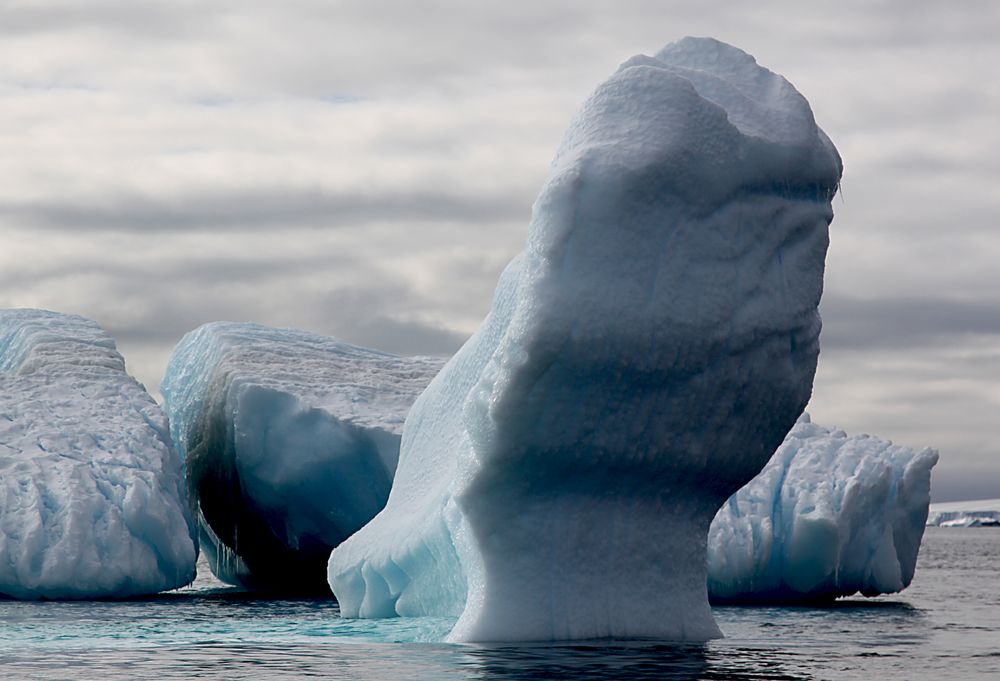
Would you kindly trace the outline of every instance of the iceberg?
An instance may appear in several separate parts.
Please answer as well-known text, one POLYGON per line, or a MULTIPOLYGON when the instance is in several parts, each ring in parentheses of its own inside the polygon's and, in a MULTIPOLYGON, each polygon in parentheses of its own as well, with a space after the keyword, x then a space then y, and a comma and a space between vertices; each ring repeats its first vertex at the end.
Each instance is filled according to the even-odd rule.
POLYGON ((952 527, 995 527, 1000 526, 1000 499, 988 499, 984 500, 977 500, 937 503, 930 505, 927 521, 927 526, 952 527))
POLYGON ((223 581, 253 589, 329 593, 325 568, 331 549, 370 520, 386 503, 398 457, 400 433, 408 409, 444 362, 432 357, 403 358, 293 329, 276 329, 254 324, 219 322, 204 325, 186 335, 172 353, 161 387, 173 437, 185 461, 189 496, 199 529, 201 544, 214 574, 223 581))
POLYGON ((867 435, 847 436, 843 431, 826 429, 814 423, 804 414, 760 474, 729 499, 712 522, 708 542, 708 590, 714 602, 778 602, 827 600, 860 592, 866 596, 899 592, 911 583, 928 512, 931 470, 939 458, 933 449, 915 450, 867 435))
POLYGON ((700 641, 721 635, 710 613, 706 584, 706 542, 710 522, 724 501, 758 473, 794 424, 810 397, 818 353, 819 305, 833 196, 841 174, 840 156, 816 124, 807 101, 783 78, 757 65, 750 54, 712 39, 686 38, 650 56, 630 58, 590 96, 571 123, 533 208, 527 244, 501 275, 490 312, 481 326, 417 399, 404 424, 398 468, 385 510, 331 553, 327 575, 345 617, 458 615, 450 641, 556 640, 640 637, 700 641))
POLYGON ((160 592, 182 586, 194 580, 196 552, 194 524, 184 499, 181 462, 171 444, 166 418, 144 387, 128 375, 113 340, 94 322, 80 317, 32 309, 0 310, 0 595, 24 599, 120 598, 160 592))

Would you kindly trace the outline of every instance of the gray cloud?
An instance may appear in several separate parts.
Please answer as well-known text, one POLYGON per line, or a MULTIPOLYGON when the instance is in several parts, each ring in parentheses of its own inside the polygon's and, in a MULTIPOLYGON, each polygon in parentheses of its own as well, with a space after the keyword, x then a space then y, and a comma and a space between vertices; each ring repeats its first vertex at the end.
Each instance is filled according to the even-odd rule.
POLYGON ((1000 496, 996 480, 1000 395, 1000 232, 996 231, 1000 92, 992 86, 1000 56, 1000 4, 986 0, 955 3, 851 0, 831 3, 624 0, 491 5, 441 0, 428 3, 189 1, 43 0, 3 4, 0 13, 0 306, 44 306, 92 316, 115 333, 132 369, 154 389, 170 349, 183 333, 206 321, 229 319, 303 328, 402 353, 452 351, 485 314, 499 270, 522 245, 531 202, 574 107, 618 62, 684 35, 713 35, 751 51, 761 63, 787 76, 806 97, 845 159, 844 193, 836 203, 824 304, 823 350, 811 408, 818 422, 942 449, 934 494, 1000 496))
POLYGON ((171 3, 153 2, 138 4, 124 0, 95 0, 85 3, 66 1, 37 0, 31 3, 6 3, 0 10, 0 36, 25 37, 42 33, 61 33, 85 30, 95 30, 104 33, 140 34, 146 37, 157 36, 166 37, 204 33, 205 13, 196 11, 203 6, 197 3, 171 1, 171 3))
POLYGON ((458 195, 442 191, 418 191, 400 196, 389 192, 370 194, 288 190, 281 192, 248 189, 243 192, 187 195, 168 199, 141 196, 105 197, 103 201, 86 204, 60 201, 12 203, 0 203, 0 219, 33 227, 64 231, 114 231, 171 232, 209 229, 239 231, 276 228, 289 224, 314 226, 323 229, 346 225, 356 226, 379 221, 427 221, 460 220, 472 222, 485 222, 526 217, 525 205, 514 205, 504 197, 458 195))
POLYGON ((163 282, 180 283, 194 282, 202 286, 210 286, 218 282, 230 282, 263 284, 288 277, 304 270, 319 272, 326 270, 351 266, 356 262, 349 257, 326 254, 288 259, 259 256, 240 258, 216 254, 206 257, 194 254, 181 258, 176 257, 144 262, 109 262, 105 260, 77 260, 45 265, 24 264, 9 266, 0 274, 0 290, 29 286, 41 286, 54 282, 90 277, 98 278, 112 282, 112 286, 128 286, 134 282, 152 281, 156 287, 163 287, 163 282))
POLYGON ((986 499, 995 498, 996 491, 1000 485, 1000 474, 994 469, 989 468, 975 469, 953 469, 946 466, 939 466, 932 472, 933 500, 937 502, 971 499, 986 499))
POLYGON ((905 298, 895 297, 870 300, 835 294, 824 296, 821 308, 824 325, 822 344, 824 352, 836 352, 850 350, 855 352, 886 348, 909 348, 960 342, 963 336, 972 335, 996 336, 995 341, 1000 347, 1000 300, 983 301, 905 298))

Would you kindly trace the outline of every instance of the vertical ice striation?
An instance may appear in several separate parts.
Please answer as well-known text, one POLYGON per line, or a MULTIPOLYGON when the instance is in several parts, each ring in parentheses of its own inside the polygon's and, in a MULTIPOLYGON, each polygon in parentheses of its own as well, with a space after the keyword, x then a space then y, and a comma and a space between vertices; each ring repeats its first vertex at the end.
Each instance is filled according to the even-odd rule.
POLYGON ((184 500, 181 462, 171 444, 164 415, 145 389, 125 372, 125 364, 112 339, 93 322, 80 317, 30 309, 0 310, 0 594, 18 598, 109 598, 149 594, 182 586, 194 579, 196 551, 194 525, 184 500))
POLYGON ((867 435, 852 436, 818 426, 804 414, 762 472, 734 495, 718 512, 709 532, 709 594, 714 600, 771 602, 831 599, 860 592, 867 596, 900 591, 911 583, 928 512, 931 470, 938 460, 937 452, 928 448, 919 452, 867 435))
POLYGON ((541 640, 640 637, 698 640, 720 635, 709 610, 706 586, 706 535, 718 507, 765 465, 809 400, 818 352, 820 298, 831 208, 841 171, 840 157, 817 125, 805 99, 783 78, 757 65, 752 56, 715 40, 686 38, 653 56, 632 57, 591 95, 570 125, 534 207, 525 250, 509 264, 498 285, 492 309, 481 327, 419 397, 404 426, 399 466, 385 510, 330 555, 329 581, 347 617, 460 613, 452 640, 541 640))
POLYGON ((217 322, 203 326, 185 336, 174 351, 161 387, 174 438, 186 461, 189 492, 200 529, 202 545, 214 573, 224 581, 253 588, 286 591, 328 591, 324 568, 331 549, 371 519, 385 505, 398 455, 400 431, 408 408, 442 365, 442 359, 399 357, 302 331, 249 324, 217 322))

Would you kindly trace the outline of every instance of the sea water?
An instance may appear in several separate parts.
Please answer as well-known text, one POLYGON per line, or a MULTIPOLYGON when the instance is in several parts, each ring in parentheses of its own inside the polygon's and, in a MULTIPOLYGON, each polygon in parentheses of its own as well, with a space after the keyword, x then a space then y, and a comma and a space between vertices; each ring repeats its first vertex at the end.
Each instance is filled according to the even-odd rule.
POLYGON ((152 598, 119 602, 34 602, 0 601, 0 677, 14 679, 349 679, 353 680, 526 679, 782 679, 1000 679, 1000 530, 991 528, 927 528, 913 585, 901 594, 873 599, 851 598, 823 607, 717 607, 713 611, 726 638, 703 645, 680 645, 658 642, 597 642, 568 645, 449 645, 440 642, 453 622, 445 618, 342 620, 332 599, 270 599, 227 588, 203 573, 192 587, 152 598))

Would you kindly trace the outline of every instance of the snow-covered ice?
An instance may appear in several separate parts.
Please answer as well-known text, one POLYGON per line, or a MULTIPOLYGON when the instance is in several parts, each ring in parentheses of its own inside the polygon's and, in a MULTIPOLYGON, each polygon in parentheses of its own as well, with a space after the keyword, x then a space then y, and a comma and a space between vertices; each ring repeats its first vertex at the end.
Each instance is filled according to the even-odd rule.
POLYGON ((182 463, 170 443, 165 416, 142 386, 126 374, 124 362, 112 339, 93 322, 80 317, 38 310, 0 310, 0 594, 20 598, 104 598, 149 594, 182 586, 194 579, 196 551, 194 525, 183 496, 182 463))
POLYGON ((987 499, 985 500, 976 500, 938 503, 931 504, 926 525, 946 527, 961 527, 994 526, 1000 525, 1000 499, 987 499))
POLYGON ((252 588, 312 591, 328 589, 324 569, 331 549, 371 519, 385 505, 398 457, 400 432, 408 409, 444 362, 428 357, 400 357, 343 343, 331 338, 292 329, 276 329, 253 324, 219 322, 202 326, 185 336, 173 352, 161 387, 175 442, 186 460, 189 491, 200 530, 201 543, 214 573, 222 580, 252 588))
POLYGON ((911 582, 928 512, 931 470, 939 458, 934 449, 918 451, 867 435, 848 436, 842 431, 823 428, 803 415, 761 473, 729 499, 717 514, 710 529, 708 547, 708 589, 713 600, 782 601, 827 599, 859 593, 869 596, 900 591, 911 582))
POLYGON ((533 210, 527 245, 502 274, 487 320, 417 400, 405 423, 398 471, 385 511, 331 553, 328 578, 346 617, 460 614, 451 640, 546 640, 626 637, 701 640, 720 635, 709 610, 706 585, 706 539, 711 519, 726 499, 761 470, 809 400, 817 358, 820 299, 831 206, 842 169, 839 157, 799 92, 744 52, 714 40, 687 38, 653 56, 632 57, 589 97, 567 131, 533 210))

